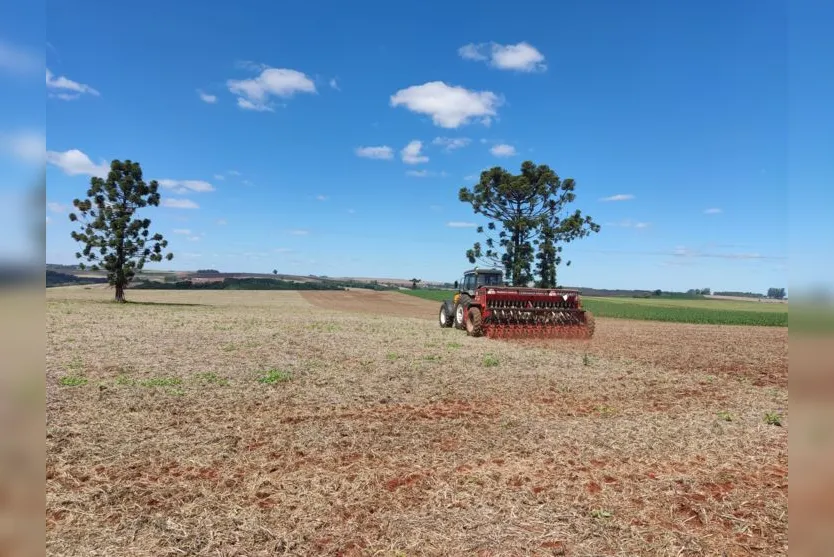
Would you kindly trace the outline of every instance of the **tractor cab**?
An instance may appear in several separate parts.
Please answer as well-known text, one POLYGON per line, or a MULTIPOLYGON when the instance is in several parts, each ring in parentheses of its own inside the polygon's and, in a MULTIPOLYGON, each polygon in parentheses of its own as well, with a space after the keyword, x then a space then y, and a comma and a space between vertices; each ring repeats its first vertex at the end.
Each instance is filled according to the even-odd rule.
POLYGON ((463 278, 460 280, 458 289, 459 293, 465 293, 474 298, 476 289, 482 286, 504 286, 503 278, 504 274, 501 269, 476 269, 465 271, 463 278))

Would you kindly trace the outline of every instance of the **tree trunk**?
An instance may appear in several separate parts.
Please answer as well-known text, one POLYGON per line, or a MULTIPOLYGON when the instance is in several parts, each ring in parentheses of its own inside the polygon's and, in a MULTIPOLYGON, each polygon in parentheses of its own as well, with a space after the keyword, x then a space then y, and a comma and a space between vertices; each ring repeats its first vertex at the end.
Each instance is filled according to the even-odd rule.
POLYGON ((116 291, 115 296, 115 301, 120 303, 124 303, 126 301, 125 299, 124 290, 124 286, 118 283, 115 287, 116 291))

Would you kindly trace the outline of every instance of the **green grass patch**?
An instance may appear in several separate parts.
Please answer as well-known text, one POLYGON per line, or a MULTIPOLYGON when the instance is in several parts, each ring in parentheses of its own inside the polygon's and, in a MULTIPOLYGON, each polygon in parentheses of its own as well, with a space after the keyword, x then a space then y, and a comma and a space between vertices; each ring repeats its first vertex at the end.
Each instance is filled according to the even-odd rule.
POLYGON ((486 354, 483 359, 483 365, 486 367, 494 367, 499 365, 499 361, 498 358, 491 354, 486 354))
POLYGON ((80 386, 88 384, 88 379, 83 377, 75 376, 65 376, 59 379, 59 384, 63 386, 80 386))
POLYGON ((203 373, 199 373, 195 375, 195 379, 200 382, 204 384, 214 384, 222 386, 227 386, 229 383, 228 379, 219 376, 215 373, 211 372, 207 372, 203 373))
POLYGON ((291 375, 287 372, 277 369, 272 369, 261 373, 260 377, 258 378, 258 382, 265 384, 272 384, 289 381, 291 379, 291 375))

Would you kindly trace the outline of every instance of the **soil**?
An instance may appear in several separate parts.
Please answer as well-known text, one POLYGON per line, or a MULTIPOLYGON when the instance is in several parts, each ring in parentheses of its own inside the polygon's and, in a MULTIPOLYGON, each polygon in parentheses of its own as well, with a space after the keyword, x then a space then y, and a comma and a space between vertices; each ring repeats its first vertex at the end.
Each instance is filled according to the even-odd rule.
MULTIPOLYGON (((702 325, 617 319, 596 317, 596 329, 594 337, 588 341, 554 339, 550 340, 530 340, 494 341, 488 342, 510 342, 606 358, 617 358, 651 364, 682 372, 699 371, 741 377, 758 386, 766 385, 787 387, 788 351, 787 347, 788 333, 787 328, 719 325, 702 325)), ((346 312, 415 318, 435 321, 441 303, 399 293, 353 290, 345 292, 302 292, 304 299, 321 308, 346 312)))

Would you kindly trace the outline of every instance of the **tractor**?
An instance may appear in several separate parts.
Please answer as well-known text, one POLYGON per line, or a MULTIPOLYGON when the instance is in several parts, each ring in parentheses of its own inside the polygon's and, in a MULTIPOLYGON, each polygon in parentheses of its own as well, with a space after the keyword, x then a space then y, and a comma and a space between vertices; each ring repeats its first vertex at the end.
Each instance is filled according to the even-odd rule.
POLYGON ((510 286, 503 281, 503 271, 499 269, 475 269, 466 270, 453 297, 442 302, 439 312, 440 327, 453 328, 465 330, 469 336, 495 338, 592 338, 595 328, 595 322, 592 313, 582 308, 579 290, 559 288, 537 288, 510 286))

